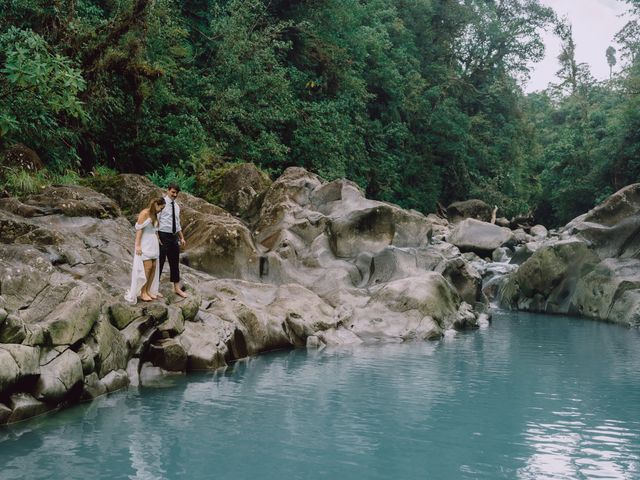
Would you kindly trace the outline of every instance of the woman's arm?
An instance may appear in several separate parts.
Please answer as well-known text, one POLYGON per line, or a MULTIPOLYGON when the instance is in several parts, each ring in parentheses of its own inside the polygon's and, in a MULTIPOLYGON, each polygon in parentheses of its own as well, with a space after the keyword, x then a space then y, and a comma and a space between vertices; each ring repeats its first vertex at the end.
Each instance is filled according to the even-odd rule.
MULTIPOLYGON (((141 245, 142 229, 136 229, 135 246, 135 251, 136 255, 141 255, 142 253, 141 245)), ((145 209, 140 212, 136 223, 140 225, 145 222, 149 216, 147 209, 145 209)))
POLYGON ((135 244, 135 251, 136 255, 142 255, 141 243, 142 231, 143 230, 138 230, 136 231, 135 244))

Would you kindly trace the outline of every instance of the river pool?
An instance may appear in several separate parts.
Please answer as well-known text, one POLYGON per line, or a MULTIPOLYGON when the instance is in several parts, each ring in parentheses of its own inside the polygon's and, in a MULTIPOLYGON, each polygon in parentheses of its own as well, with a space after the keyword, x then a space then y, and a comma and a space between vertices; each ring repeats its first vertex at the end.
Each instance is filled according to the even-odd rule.
POLYGON ((0 430, 0 479, 281 479, 593 479, 640 479, 640 331, 587 320, 496 311, 490 328, 454 334, 436 342, 381 345, 275 352, 241 361, 222 372, 171 377, 155 388, 134 388, 0 430))

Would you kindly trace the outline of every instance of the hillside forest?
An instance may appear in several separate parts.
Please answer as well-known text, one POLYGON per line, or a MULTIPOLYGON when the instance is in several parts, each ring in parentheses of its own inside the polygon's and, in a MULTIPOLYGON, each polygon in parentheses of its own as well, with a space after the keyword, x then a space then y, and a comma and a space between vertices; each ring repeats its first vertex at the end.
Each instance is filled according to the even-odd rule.
POLYGON ((186 190, 209 199, 214 181, 226 167, 239 162, 253 162, 274 178, 289 166, 301 166, 329 180, 345 177, 357 182, 368 196, 427 213, 458 199, 478 198, 498 207, 499 217, 530 213, 546 225, 560 226, 623 186, 640 180, 640 0, 627 0, 626 26, 615 36, 615 45, 601 52, 612 73, 607 81, 596 81, 585 64, 577 62, 571 23, 535 0, 0 0, 0 151, 9 152, 19 144, 35 151, 45 167, 34 173, 11 163, 8 153, 0 163, 0 191, 21 194, 45 182, 74 182, 85 176, 119 171, 146 174, 159 184, 176 180, 186 190), (555 81, 544 91, 527 94, 523 90, 534 64, 545 56, 542 32, 553 32, 563 43, 555 81))

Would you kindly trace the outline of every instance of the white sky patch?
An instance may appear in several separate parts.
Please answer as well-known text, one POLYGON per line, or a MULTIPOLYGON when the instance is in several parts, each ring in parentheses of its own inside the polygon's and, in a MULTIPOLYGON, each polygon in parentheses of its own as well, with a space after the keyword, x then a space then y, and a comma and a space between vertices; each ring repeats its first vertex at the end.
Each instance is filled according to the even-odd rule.
MULTIPOLYGON (((593 76, 600 81, 609 78, 609 68, 605 54, 606 50, 610 45, 617 49, 613 36, 626 24, 627 19, 621 16, 627 9, 628 5, 620 0, 539 0, 544 5, 553 8, 559 16, 567 16, 573 27, 573 34, 576 45, 576 60, 580 63, 587 63, 593 76)), ((543 33, 543 39, 546 46, 546 54, 544 60, 534 65, 530 81, 524 86, 526 93, 546 88, 550 82, 557 82, 556 72, 560 69, 557 57, 560 52, 560 42, 552 31, 543 33)), ((620 66, 619 54, 617 54, 618 64, 614 68, 614 72, 618 70, 620 66)))

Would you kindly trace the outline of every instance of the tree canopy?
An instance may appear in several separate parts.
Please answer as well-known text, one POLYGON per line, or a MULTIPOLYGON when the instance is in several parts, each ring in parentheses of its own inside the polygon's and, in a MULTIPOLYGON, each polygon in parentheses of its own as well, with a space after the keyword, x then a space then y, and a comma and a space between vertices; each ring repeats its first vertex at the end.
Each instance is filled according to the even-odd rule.
POLYGON ((58 0, 0 0, 0 149, 20 142, 36 150, 51 171, 85 173, 100 167, 151 174, 160 179, 177 178, 201 194, 212 171, 230 162, 253 162, 274 175, 291 165, 303 166, 329 180, 345 176, 357 182, 369 196, 427 212, 435 210, 436 204, 476 197, 498 206, 501 216, 535 211, 541 221, 556 225, 585 210, 614 189, 637 180, 640 172, 638 95, 640 87, 637 53, 640 43, 640 3, 629 0, 630 20, 617 39, 622 48, 603 51, 602 58, 613 68, 619 60, 626 68, 607 82, 595 82, 584 64, 576 63, 571 25, 537 0, 58 0), (533 64, 544 56, 543 30, 554 30, 562 42, 557 82, 546 91, 526 96, 521 88, 533 64))

